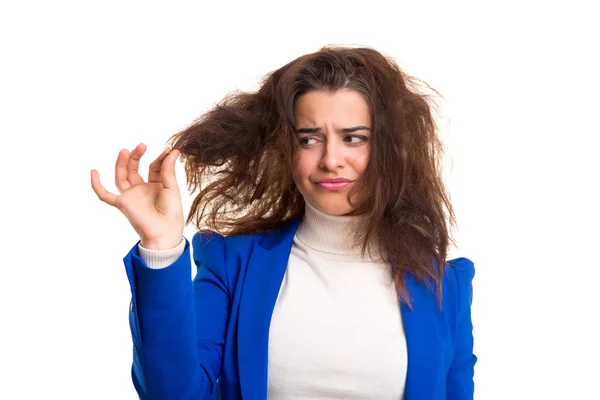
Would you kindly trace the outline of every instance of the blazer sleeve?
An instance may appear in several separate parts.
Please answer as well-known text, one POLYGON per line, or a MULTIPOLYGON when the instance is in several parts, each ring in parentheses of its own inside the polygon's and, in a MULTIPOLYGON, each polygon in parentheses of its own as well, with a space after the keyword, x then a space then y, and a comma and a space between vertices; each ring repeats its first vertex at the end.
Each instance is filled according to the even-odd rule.
POLYGON ((140 399, 213 399, 217 391, 217 381, 220 375, 226 326, 229 316, 229 296, 224 261, 224 240, 219 234, 195 234, 192 244, 197 272, 193 281, 190 251, 190 243, 186 240, 185 250, 181 257, 171 265, 162 269, 150 269, 139 256, 137 243, 123 260, 132 292, 129 320, 134 348, 133 354, 132 379, 140 399))
POLYGON ((446 380, 446 400, 458 400, 473 399, 474 393, 474 368, 477 358, 473 353, 473 329, 471 315, 472 293, 472 280, 474 276, 474 265, 472 261, 466 258, 460 258, 452 261, 451 268, 456 279, 457 295, 457 308, 456 325, 454 349, 454 356, 446 380))

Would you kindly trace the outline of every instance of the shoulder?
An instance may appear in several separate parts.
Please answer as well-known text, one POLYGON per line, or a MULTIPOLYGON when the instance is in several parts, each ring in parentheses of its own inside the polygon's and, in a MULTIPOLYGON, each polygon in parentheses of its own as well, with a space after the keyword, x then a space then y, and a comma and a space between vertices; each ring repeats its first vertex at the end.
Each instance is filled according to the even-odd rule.
POLYGON ((444 272, 443 291, 445 300, 453 303, 458 302, 458 307, 466 305, 470 306, 472 298, 472 283, 475 273, 474 262, 468 258, 462 257, 449 260, 446 263, 446 267, 444 272))
POLYGON ((252 255, 255 246, 259 245, 269 250, 277 247, 283 243, 291 244, 294 235, 298 225, 298 220, 296 219, 291 221, 283 223, 276 229, 267 233, 224 235, 215 232, 205 231, 197 232, 192 239, 192 246, 193 258, 198 266, 204 265, 212 269, 218 269, 231 276, 239 273, 240 269, 244 267, 252 255))
POLYGON ((474 262, 468 258, 463 257, 452 259, 447 261, 447 270, 452 272, 452 278, 457 280, 461 284, 469 283, 473 280, 475 272, 474 262))
POLYGON ((250 235, 236 235, 226 236, 215 232, 207 231, 202 231, 196 233, 192 239, 192 247, 194 260, 203 264, 217 267, 225 265, 225 259, 229 253, 233 252, 238 254, 249 253, 256 242, 261 240, 263 235, 258 234, 250 235))
POLYGON ((288 221, 283 222, 274 230, 266 233, 244 234, 238 234, 225 236, 215 232, 209 231, 202 231, 195 234, 192 241, 193 250, 198 250, 203 254, 208 257, 222 253, 223 251, 230 250, 238 252, 247 252, 257 243, 268 249, 274 248, 285 242, 291 242, 300 222, 300 218, 294 218, 288 221))
POLYGON ((215 232, 206 231, 202 231, 194 234, 191 245, 192 249, 192 256, 196 269, 195 279, 202 280, 207 278, 216 279, 229 291, 236 286, 236 282, 245 274, 242 273, 254 247, 254 243, 260 239, 260 235, 239 235, 225 236, 215 232))

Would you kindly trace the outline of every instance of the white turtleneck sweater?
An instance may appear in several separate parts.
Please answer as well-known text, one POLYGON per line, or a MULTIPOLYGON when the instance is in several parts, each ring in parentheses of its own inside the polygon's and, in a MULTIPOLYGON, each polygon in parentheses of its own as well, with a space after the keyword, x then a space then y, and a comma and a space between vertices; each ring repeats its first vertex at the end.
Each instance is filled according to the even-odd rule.
MULTIPOLYGON (((404 331, 394 283, 389 268, 374 257, 363 257, 352 241, 352 232, 361 226, 359 217, 330 216, 307 204, 305 213, 294 238, 290 256, 271 321, 269 339, 268 368, 268 398, 280 400, 319 399, 402 399, 407 369, 407 352, 404 331)), ((151 251, 140 247, 140 254, 150 268, 161 268, 170 265, 182 254, 186 242, 182 242, 177 248, 165 251, 151 251)))

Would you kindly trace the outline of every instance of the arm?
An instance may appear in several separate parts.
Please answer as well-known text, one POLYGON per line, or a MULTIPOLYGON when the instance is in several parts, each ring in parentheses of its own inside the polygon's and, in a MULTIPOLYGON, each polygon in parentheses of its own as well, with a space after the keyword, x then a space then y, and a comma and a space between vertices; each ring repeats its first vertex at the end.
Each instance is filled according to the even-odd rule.
POLYGON ((132 302, 130 310, 130 323, 134 347, 134 356, 132 376, 135 387, 141 399, 206 399, 214 397, 220 372, 225 329, 229 316, 229 298, 224 269, 224 250, 222 237, 213 234, 210 241, 204 240, 206 235, 195 234, 193 241, 194 257, 198 270, 195 279, 191 282, 190 244, 186 241, 183 254, 172 264, 165 268, 150 269, 141 257, 137 244, 124 259, 132 293, 132 302))
POLYGON ((451 268, 456 276, 458 305, 457 312, 454 357, 449 370, 446 381, 447 394, 445 399, 452 400, 458 400, 473 399, 474 391, 474 366, 477 360, 476 356, 473 353, 473 329, 471 317, 472 289, 472 280, 474 276, 474 263, 466 258, 456 259, 451 268))

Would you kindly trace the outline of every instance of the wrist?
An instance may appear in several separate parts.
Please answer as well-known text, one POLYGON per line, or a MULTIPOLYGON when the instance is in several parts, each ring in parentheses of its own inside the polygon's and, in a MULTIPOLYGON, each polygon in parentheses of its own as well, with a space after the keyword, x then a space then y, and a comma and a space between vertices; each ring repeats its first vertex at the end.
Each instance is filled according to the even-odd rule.
POLYGON ((140 239, 140 245, 145 249, 155 251, 160 251, 171 250, 175 248, 180 244, 183 239, 182 235, 174 236, 161 238, 149 239, 140 239))

